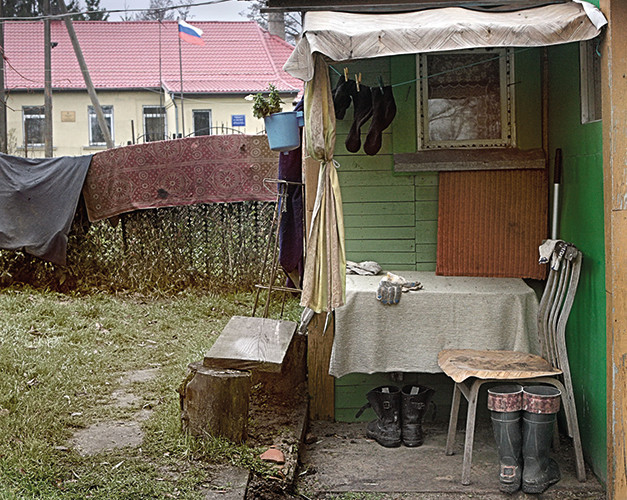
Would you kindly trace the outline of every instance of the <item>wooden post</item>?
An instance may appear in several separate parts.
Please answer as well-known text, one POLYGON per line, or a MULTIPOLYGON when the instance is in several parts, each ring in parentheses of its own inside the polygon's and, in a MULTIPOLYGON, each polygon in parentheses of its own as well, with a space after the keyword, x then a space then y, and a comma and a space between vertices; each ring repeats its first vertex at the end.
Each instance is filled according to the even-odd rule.
MULTIPOLYGON (((323 331, 326 319, 326 313, 315 315, 308 327, 308 344, 307 359, 310 405, 310 418, 314 420, 334 420, 334 389, 335 379, 328 374, 329 365, 334 336, 334 321, 329 324, 326 332, 323 331)), ((306 211, 306 228, 310 228, 317 188, 318 173, 320 168, 319 162, 307 157, 303 163, 304 168, 306 211)))
POLYGON ((249 402, 251 385, 251 373, 247 371, 211 369, 203 366, 201 362, 189 364, 190 373, 179 389, 181 406, 181 417, 183 430, 195 436, 201 437, 206 434, 223 437, 233 442, 240 443, 246 441, 249 402))
POLYGON ((92 82, 90 76, 85 60, 74 29, 72 21, 68 14, 64 0, 57 0, 58 6, 61 12, 64 16, 64 21, 75 52, 91 101, 95 111, 98 122, 106 142, 107 148, 113 148, 114 146, 106 121, 92 82))
POLYGON ((607 326, 607 463, 608 467, 607 488, 608 500, 619 500, 627 498, 627 452, 625 439, 627 432, 627 229, 627 177, 625 173, 627 157, 627 58, 627 3, 623 0, 600 0, 600 7, 609 22, 601 48, 602 58, 602 106, 605 225, 607 326))

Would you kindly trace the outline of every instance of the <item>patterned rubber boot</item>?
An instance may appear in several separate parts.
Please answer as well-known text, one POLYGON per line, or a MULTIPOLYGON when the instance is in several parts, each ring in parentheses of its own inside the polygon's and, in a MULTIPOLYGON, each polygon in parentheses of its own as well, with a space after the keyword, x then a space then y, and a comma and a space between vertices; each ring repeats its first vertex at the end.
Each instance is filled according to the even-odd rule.
POLYGON ((491 412, 491 417, 494 435, 498 450, 500 469, 499 475, 500 491, 511 494, 521 489, 522 469, 522 438, 521 425, 523 388, 519 385, 503 385, 488 390, 488 408, 491 412))
POLYGON ((558 482, 561 478, 558 464, 549 456, 557 414, 560 407, 561 392, 557 388, 550 386, 528 386, 523 389, 523 452, 524 468, 522 480, 522 489, 524 493, 535 494, 543 493, 550 486, 558 482))

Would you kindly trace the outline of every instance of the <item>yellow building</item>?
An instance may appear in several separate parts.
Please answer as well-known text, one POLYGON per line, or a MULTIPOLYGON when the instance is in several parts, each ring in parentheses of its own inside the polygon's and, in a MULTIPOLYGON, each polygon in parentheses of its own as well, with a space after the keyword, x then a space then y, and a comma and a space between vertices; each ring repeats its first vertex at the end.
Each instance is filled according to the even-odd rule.
MULTIPOLYGON (((267 91, 270 82, 279 90, 289 110, 303 83, 281 69, 294 48, 283 40, 264 31, 255 22, 198 22, 193 25, 201 30, 203 45, 190 44, 179 40, 176 21, 146 21, 126 22, 83 21, 74 23, 78 39, 115 146, 177 137, 221 133, 257 134, 264 130, 263 122, 252 115, 252 103, 244 98, 249 94, 267 91)), ((7 95, 8 153, 20 156, 44 157, 44 53, 43 22, 7 22, 5 26, 5 84, 7 95)), ((107 148, 64 22, 54 20, 51 24, 52 60, 51 64, 53 156, 90 154, 107 148)))

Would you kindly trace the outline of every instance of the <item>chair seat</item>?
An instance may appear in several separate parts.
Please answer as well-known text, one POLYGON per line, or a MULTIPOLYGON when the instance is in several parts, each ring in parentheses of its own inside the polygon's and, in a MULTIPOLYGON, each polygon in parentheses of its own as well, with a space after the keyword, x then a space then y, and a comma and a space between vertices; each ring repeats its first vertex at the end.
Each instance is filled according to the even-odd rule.
POLYGON ((560 375, 562 371, 554 367, 543 358, 532 354, 514 351, 492 350, 453 349, 440 351, 438 358, 438 364, 443 371, 458 384, 470 377, 474 377, 482 379, 495 379, 510 380, 560 375))

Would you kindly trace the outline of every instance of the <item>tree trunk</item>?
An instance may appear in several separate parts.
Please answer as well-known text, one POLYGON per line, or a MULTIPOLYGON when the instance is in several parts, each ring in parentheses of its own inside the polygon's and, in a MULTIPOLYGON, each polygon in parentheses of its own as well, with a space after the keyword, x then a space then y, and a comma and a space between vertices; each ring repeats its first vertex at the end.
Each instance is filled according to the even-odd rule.
POLYGON ((179 389, 181 405, 181 417, 183 430, 195 436, 201 437, 206 434, 222 437, 237 443, 244 442, 247 436, 247 426, 249 402, 251 383, 251 373, 245 371, 213 369, 204 367, 200 361, 189 365, 190 372, 179 389))

